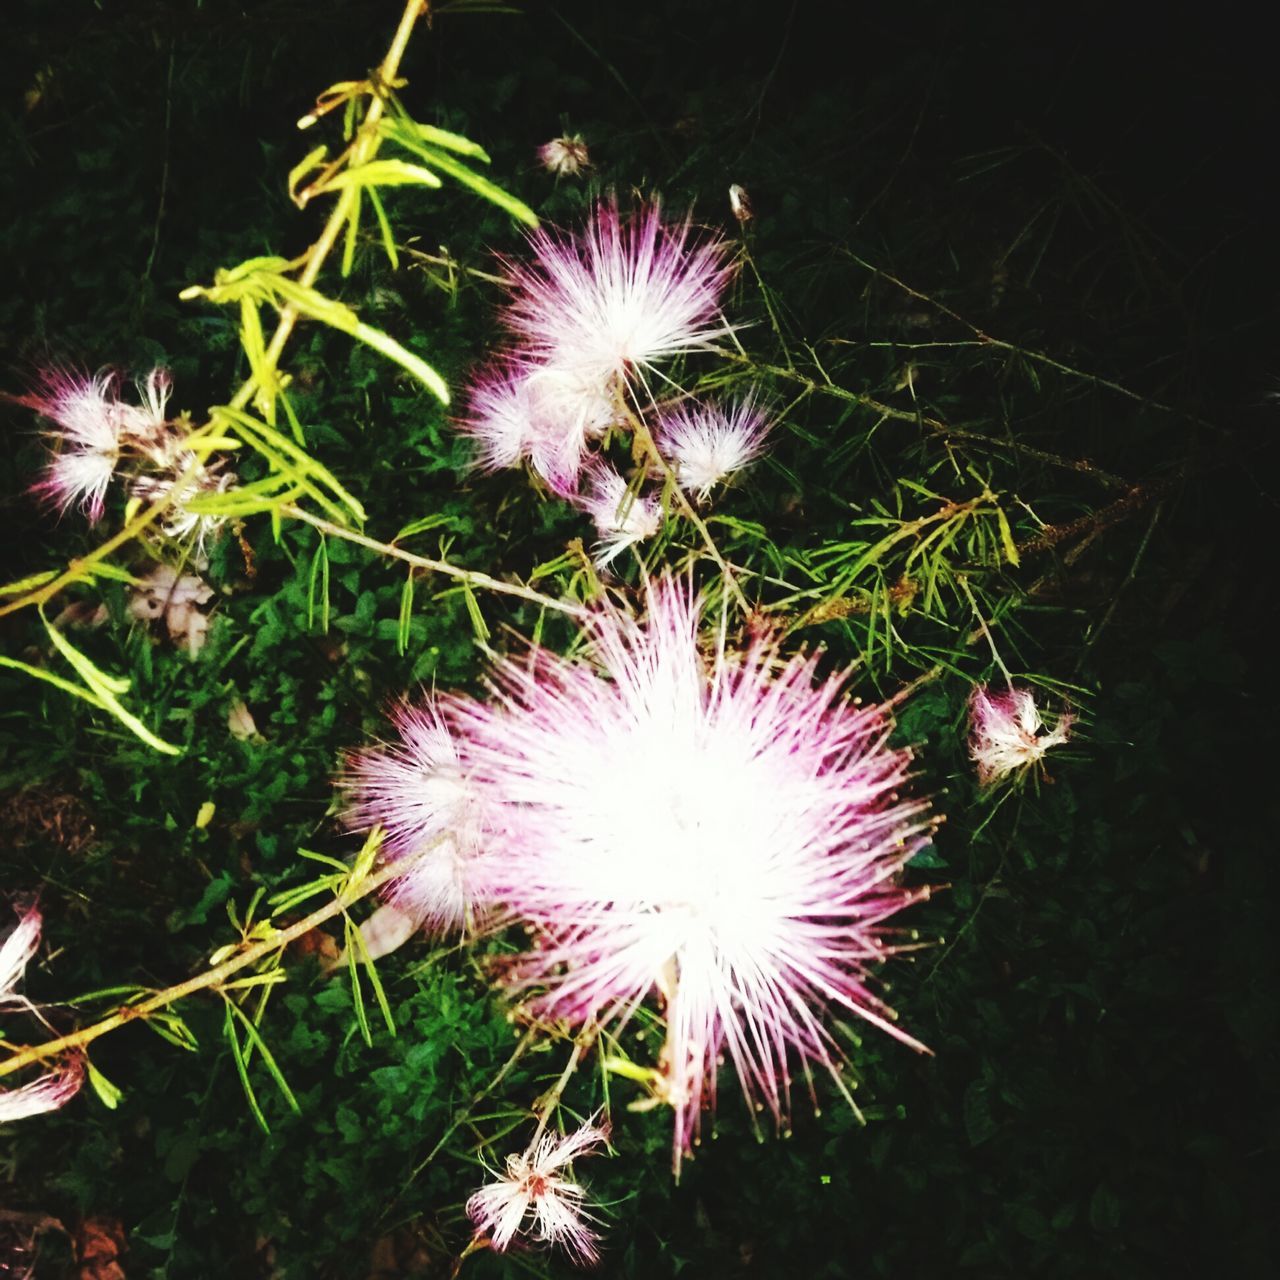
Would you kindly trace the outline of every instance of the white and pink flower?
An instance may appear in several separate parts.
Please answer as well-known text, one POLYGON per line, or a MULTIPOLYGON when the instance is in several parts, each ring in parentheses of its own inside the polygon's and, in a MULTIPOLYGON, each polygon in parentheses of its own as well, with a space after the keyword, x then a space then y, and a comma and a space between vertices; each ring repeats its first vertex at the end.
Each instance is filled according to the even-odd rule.
POLYGON ((503 1252, 519 1234, 541 1243, 561 1245, 577 1261, 588 1264, 598 1260, 598 1236, 589 1224, 593 1219, 585 1209, 586 1190, 566 1174, 566 1166, 577 1157, 593 1154, 607 1142, 607 1130, 588 1124, 568 1136, 542 1134, 526 1152, 508 1156, 505 1171, 470 1197, 465 1208, 479 1236, 487 1236, 493 1249, 503 1252))
POLYGON ((1046 726, 1031 689, 1011 687, 1007 690, 992 692, 985 684, 974 687, 970 702, 969 756, 976 763, 980 784, 989 785, 1039 764, 1048 750, 1068 742, 1074 718, 1070 712, 1060 712, 1051 730, 1046 726))
POLYGON ((596 463, 588 469, 586 491, 581 500, 582 507, 593 519, 601 539, 596 548, 595 563, 601 568, 606 567, 624 550, 656 535, 662 524, 662 512, 659 503, 652 497, 637 493, 620 474, 604 463, 596 463))
POLYGON ((469 782, 447 716, 450 703, 442 699, 398 706, 392 716, 396 740, 353 753, 347 760, 346 783, 353 799, 346 818, 353 829, 365 832, 378 825, 384 829, 386 853, 403 864, 404 874, 395 881, 391 893, 393 900, 435 931, 459 930, 471 923, 483 897, 474 872, 482 844, 479 795, 469 782))
POLYGON ((690 221, 666 222, 656 201, 624 217, 613 201, 599 204, 581 234, 538 230, 529 235, 534 261, 508 265, 509 299, 503 316, 525 352, 537 361, 574 375, 588 385, 606 386, 618 379, 628 379, 680 353, 706 349, 732 330, 720 312, 720 299, 735 269, 728 259, 729 244, 716 234, 696 234, 690 221))
POLYGON ((724 404, 694 401, 681 402, 662 415, 657 434, 659 448, 672 467, 682 488, 704 502, 713 488, 759 456, 771 426, 767 408, 749 394, 742 399, 724 404))
POLYGON ((653 992, 665 1003, 668 1027, 662 1093, 676 1110, 675 1165, 698 1132, 700 1111, 714 1103, 717 1060, 727 1056, 749 1102, 767 1108, 780 1124, 790 1107, 792 1061, 814 1061, 837 1077, 843 1052, 822 1022, 824 1009, 846 1009, 919 1050, 872 989, 870 970, 896 949, 888 919, 926 893, 901 886, 898 874, 931 830, 925 801, 905 798, 911 756, 887 742, 892 724, 885 708, 854 706, 843 693, 843 675, 816 682, 816 656, 782 657, 768 638, 757 639, 743 654, 706 657, 698 641, 700 607, 687 590, 669 582, 652 589, 647 622, 600 615, 594 629, 593 662, 567 660, 542 650, 499 664, 494 699, 457 705, 454 727, 471 784, 487 796, 484 880, 504 919, 535 924, 542 944, 520 959, 511 986, 527 995, 533 1013, 580 1025, 623 1024, 653 992))
POLYGON ((588 148, 581 134, 556 137, 541 145, 537 151, 539 160, 545 169, 557 177, 575 176, 591 165, 588 148))

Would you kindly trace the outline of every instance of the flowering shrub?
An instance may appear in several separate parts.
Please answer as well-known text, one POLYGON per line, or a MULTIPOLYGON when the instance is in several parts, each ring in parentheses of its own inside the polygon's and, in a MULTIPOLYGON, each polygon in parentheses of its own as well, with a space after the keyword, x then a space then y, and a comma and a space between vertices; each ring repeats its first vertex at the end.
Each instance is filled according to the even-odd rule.
MULTIPOLYGON (((812 1275, 836 1274, 888 1220, 871 1269, 911 1274, 933 1246, 957 1269, 1000 1272, 1001 1249, 1021 1249, 1022 1274, 1055 1265, 1057 1234, 1118 1217, 1112 1175, 1093 1159, 1083 1193, 1035 1146, 1057 1201, 974 1165, 1014 1132, 1075 1132, 1090 1103, 1082 1069, 1036 1098, 1044 1062, 1105 1003, 1046 937, 1080 948, 1115 924, 1120 873, 1086 850, 1110 796, 1087 781, 1137 729, 1140 699, 1109 688, 1094 732, 1095 640, 1111 635, 1176 475, 1150 441, 1079 429, 1075 405, 1140 401, 1049 341, 1014 345, 1032 303, 994 272, 959 286, 911 236, 860 230, 813 175, 795 198, 683 119, 653 151, 588 119, 559 135, 465 83, 459 109, 441 105, 413 51, 447 37, 413 0, 375 72, 322 93, 275 184, 320 220, 296 257, 297 228, 273 212, 168 261, 182 312, 147 311, 165 340, 128 341, 122 324, 61 329, 71 361, 25 343, 31 386, 14 385, 10 504, 35 531, 0 598, 12 769, 0 794, 12 847, 0 886, 0 1104, 3 1192, 26 1212, 106 1214, 42 1236, 45 1255, 83 1269, 93 1236, 119 1240, 124 1268, 167 1274, 561 1274, 585 1264, 615 1275, 772 1273, 819 1249, 812 1275), (961 1239, 970 1181, 997 1207, 983 1240, 961 1239), (900 1226, 936 1209, 939 1244, 900 1226), (1076 563, 1104 565, 1113 590, 1098 594, 1076 563)), ((770 137, 777 156, 805 138, 791 125, 770 137)))

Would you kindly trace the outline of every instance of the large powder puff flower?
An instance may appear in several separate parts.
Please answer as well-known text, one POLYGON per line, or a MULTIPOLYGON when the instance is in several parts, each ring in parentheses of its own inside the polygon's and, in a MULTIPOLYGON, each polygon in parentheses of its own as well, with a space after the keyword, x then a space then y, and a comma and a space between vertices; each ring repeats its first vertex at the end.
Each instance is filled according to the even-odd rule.
POLYGON ((886 920, 925 892, 902 888, 897 875, 929 836, 925 802, 904 797, 911 755, 888 744, 891 723, 886 709, 851 704, 839 675, 818 681, 816 655, 783 658, 768 638, 758 638, 741 655, 705 654, 698 640, 700 607, 687 590, 668 582, 652 588, 647 622, 600 616, 594 631, 594 665, 539 651, 499 666, 493 700, 458 708, 470 778, 490 795, 485 881, 512 918, 538 926, 542 945, 521 959, 514 985, 530 992, 533 1012, 579 1024, 623 1023, 652 991, 663 997, 668 1027, 660 1093, 676 1109, 675 1165, 696 1135, 701 1108, 714 1104, 717 1059, 726 1056, 748 1098, 782 1122, 789 1109, 792 1061, 814 1061, 837 1077, 842 1054, 821 1016, 827 1008, 851 1012, 920 1050, 872 990, 868 971, 896 949, 886 920))
POLYGON ((519 1232, 539 1242, 562 1245, 579 1263, 597 1262, 597 1234, 589 1227, 590 1216, 584 1210, 585 1188, 563 1174, 566 1166, 575 1158, 595 1153, 607 1140, 607 1131, 589 1124, 564 1137, 543 1134, 527 1152, 507 1157, 505 1172, 471 1196, 465 1208, 479 1235, 487 1235, 494 1250, 504 1251, 519 1232))
POLYGON ((749 395, 740 400, 722 405, 708 402, 684 402, 667 411, 661 418, 657 438, 660 449, 672 466, 680 486, 704 502, 713 487, 759 456, 770 427, 767 408, 749 395))
POLYGON ((386 853, 403 864, 404 874, 395 880, 391 893, 395 903, 434 930, 462 929, 469 923, 481 897, 474 870, 481 846, 479 795, 468 781, 447 717, 449 704, 442 699, 398 706, 391 716, 396 737, 392 742, 353 753, 347 760, 346 784, 352 796, 347 821, 356 831, 383 827, 386 853))
POLYGON ((969 744, 970 757, 976 762, 980 784, 989 785, 1041 761, 1047 751, 1068 741, 1074 718, 1069 712, 1061 712, 1051 732, 1045 725, 1031 689, 1012 687, 1003 692, 992 692, 984 685, 974 687, 970 702, 971 726, 969 744))
POLYGON ((614 201, 599 205, 581 234, 537 230, 528 237, 535 259, 508 267, 509 300, 504 320, 532 358, 597 385, 632 375, 683 352, 704 349, 731 330, 720 313, 720 299, 732 273, 727 242, 717 236, 696 234, 690 222, 665 222, 655 201, 624 217, 614 201))

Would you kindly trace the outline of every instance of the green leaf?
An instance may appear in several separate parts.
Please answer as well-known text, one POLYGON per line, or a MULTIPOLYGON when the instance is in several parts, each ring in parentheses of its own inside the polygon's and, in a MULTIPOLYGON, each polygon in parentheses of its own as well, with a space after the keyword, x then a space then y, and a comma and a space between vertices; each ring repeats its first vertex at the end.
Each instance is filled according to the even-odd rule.
POLYGON ((442 186, 441 180, 427 168, 397 159, 381 159, 345 171, 326 183, 323 190, 334 190, 349 189, 358 192, 362 189, 383 186, 421 185, 437 189, 442 186))
POLYGON ((111 1110, 115 1110, 123 1096, 123 1092, 103 1075, 91 1062, 86 1059, 85 1064, 89 1082, 94 1091, 104 1106, 111 1110))

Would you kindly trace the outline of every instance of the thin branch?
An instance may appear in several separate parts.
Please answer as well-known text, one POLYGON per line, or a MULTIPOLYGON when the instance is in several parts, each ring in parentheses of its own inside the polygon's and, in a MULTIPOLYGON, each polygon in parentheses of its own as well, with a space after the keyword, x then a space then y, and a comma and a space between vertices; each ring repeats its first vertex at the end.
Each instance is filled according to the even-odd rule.
POLYGON ((269 954, 281 950, 295 940, 331 919, 346 912, 349 907, 403 872, 403 866, 392 863, 354 885, 349 884, 328 904, 285 929, 273 933, 271 937, 248 947, 206 972, 154 994, 136 1005, 126 1006, 99 1022, 63 1037, 21 1049, 0 1063, 0 1078, 26 1067, 61 1054, 80 1050, 96 1039, 128 1023, 137 1021, 194 993, 221 985, 227 978, 269 954))
POLYGON ((553 598, 517 583, 509 583, 480 571, 464 569, 447 562, 417 555, 391 544, 382 542, 330 521, 290 504, 281 508, 281 514, 304 522, 331 536, 344 540, 427 571, 438 572, 477 587, 518 597, 581 620, 590 616, 586 607, 553 598))

